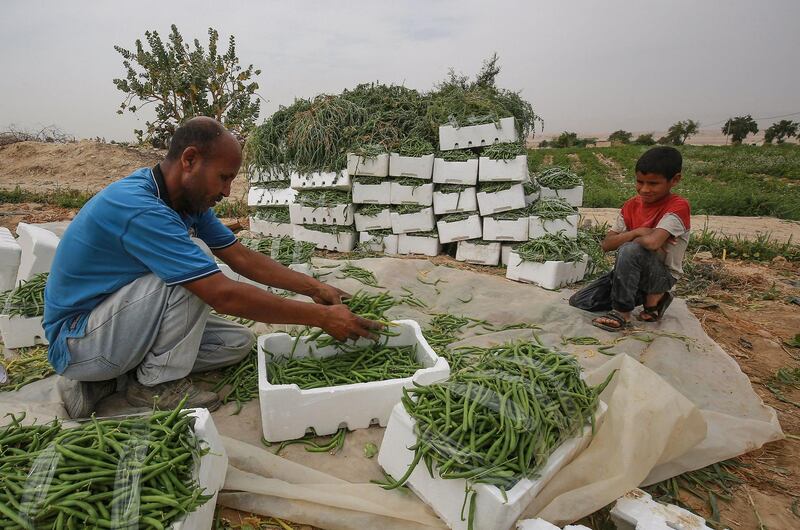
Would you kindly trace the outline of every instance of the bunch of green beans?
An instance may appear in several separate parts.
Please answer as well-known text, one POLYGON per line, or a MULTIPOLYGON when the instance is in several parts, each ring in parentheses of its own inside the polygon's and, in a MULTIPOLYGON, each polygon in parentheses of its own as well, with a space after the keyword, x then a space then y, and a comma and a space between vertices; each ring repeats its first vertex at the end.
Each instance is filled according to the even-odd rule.
POLYGON ((380 287, 374 274, 369 270, 356 266, 349 262, 346 262, 344 266, 339 270, 343 275, 336 277, 339 279, 349 278, 354 279, 368 286, 375 287, 380 287))
POLYGON ((353 201, 350 192, 343 190, 328 190, 311 189, 307 190, 302 190, 297 193, 296 202, 304 206, 317 208, 326 207, 330 207, 343 204, 349 204, 353 201))
MULTIPOLYGON (((481 483, 497 486, 504 493, 521 479, 534 477, 557 447, 588 424, 593 426, 599 395, 611 379, 594 388, 588 387, 580 377, 581 367, 573 356, 548 349, 537 343, 517 343, 484 349, 476 362, 452 374, 449 380, 427 386, 416 386, 403 392, 402 403, 415 422, 416 444, 409 448, 416 453, 406 473, 385 488, 390 489, 398 487, 406 481, 420 461, 424 461, 432 477, 434 466, 441 479, 466 479, 468 484, 481 483)), ((465 500, 470 502, 468 526, 473 528, 476 493, 469 488, 465 500)))
POLYGON ((540 185, 552 189, 571 189, 576 187, 582 185, 582 181, 579 176, 566 167, 551 167, 541 171, 537 174, 536 179, 540 185))
POLYGON ((43 316, 44 312, 44 293, 45 287, 49 273, 45 272, 34 275, 28 281, 23 280, 15 289, 0 293, 0 298, 3 302, 3 309, 1 313, 9 316, 32 317, 43 316))
POLYGON ((565 219, 572 215, 578 214, 578 210, 563 199, 559 198, 542 198, 531 205, 530 214, 545 220, 565 219))
POLYGON ((386 153, 386 149, 382 145, 378 144, 362 144, 357 147, 353 150, 353 154, 368 159, 375 158, 380 155, 386 153))
POLYGON ((244 238, 239 240, 244 246, 268 256, 280 263, 286 266, 291 264, 308 263, 312 256, 315 247, 313 243, 301 241, 296 241, 289 236, 285 236, 277 238, 264 238, 260 239, 244 238))
POLYGON ((428 307, 426 303, 420 299, 409 289, 405 287, 401 287, 404 292, 400 299, 400 303, 407 305, 424 309, 428 307))
POLYGON ((466 185, 450 184, 437 184, 435 190, 436 192, 444 194, 450 194, 461 193, 465 191, 470 188, 473 188, 473 186, 466 185))
POLYGON ((18 356, 1 364, 7 373, 8 381, 4 384, 0 385, 0 391, 16 391, 28 384, 46 378, 54 373, 52 365, 48 362, 47 347, 36 347, 20 351, 18 356))
MULTIPOLYGON (((315 452, 319 453, 326 452, 337 453, 343 448, 347 432, 347 427, 342 427, 335 433, 327 443, 321 445, 314 440, 318 436, 313 432, 301 438, 293 440, 287 440, 280 443, 274 454, 279 455, 281 451, 290 445, 300 444, 305 446, 305 450, 309 452, 315 452)), ((262 444, 267 447, 271 447, 273 444, 267 441, 262 436, 262 444)))
POLYGON ((222 400, 223 405, 232 402, 236 402, 236 408, 232 415, 239 414, 244 404, 258 397, 258 352, 257 345, 254 345, 247 357, 237 364, 229 367, 224 370, 222 379, 218 381, 212 389, 215 392, 219 392, 227 386, 231 386, 231 390, 222 400))
POLYGON ((534 180, 527 181, 523 183, 523 189, 526 196, 529 195, 535 194, 540 192, 541 188, 538 182, 534 178, 534 180))
POLYGON ((331 234, 336 234, 343 233, 354 232, 354 228, 352 226, 334 225, 310 224, 305 224, 304 227, 309 230, 331 234))
POLYGON ((417 237, 434 238, 438 239, 439 235, 437 231, 435 230, 430 230, 432 231, 420 232, 414 232, 408 233, 405 235, 412 237, 417 237))
POLYGON ((522 208, 520 209, 512 210, 493 214, 485 217, 490 217, 496 220, 517 220, 522 218, 526 218, 530 216, 530 208, 522 208))
POLYGON ((352 179, 354 183, 364 185, 378 185, 382 184, 388 181, 384 177, 372 176, 354 176, 352 179))
POLYGON ((433 145, 428 141, 417 136, 410 136, 401 141, 398 151, 399 155, 411 157, 419 157, 433 153, 434 151, 433 145))
POLYGON ((377 229, 375 230, 370 230, 365 232, 372 238, 383 238, 387 236, 394 234, 391 229, 377 229))
POLYGON ((522 143, 516 142, 505 142, 503 143, 496 143, 491 146, 484 149, 481 154, 493 160, 506 160, 513 159, 520 155, 525 155, 527 151, 522 143))
POLYGON ((393 206, 392 210, 400 214, 412 214, 417 213, 427 208, 430 208, 430 206, 419 205, 407 204, 393 206))
POLYGON ((491 193, 496 193, 502 191, 508 190, 518 183, 512 182, 502 181, 504 182, 487 182, 481 183, 478 187, 478 192, 491 193))
POLYGON ((296 384, 303 390, 410 377, 418 370, 424 367, 416 359, 416 346, 388 346, 378 343, 365 346, 349 346, 341 344, 335 344, 338 354, 327 357, 310 357, 282 359, 271 362, 268 369, 268 382, 273 385, 296 384))
POLYGON ((475 159, 479 157, 472 151, 468 149, 462 150, 453 150, 445 151, 438 153, 437 157, 445 161, 454 162, 462 161, 467 161, 471 159, 475 159))
POLYGON ((260 207, 256 208, 253 214, 254 218, 277 223, 290 223, 290 215, 288 206, 279 206, 277 207, 260 207))
POLYGON ((478 216, 477 212, 462 212, 458 213, 453 213, 444 215, 439 217, 438 220, 445 223, 452 223, 466 220, 467 219, 474 215, 478 216))
POLYGON ((358 206, 357 213, 369 217, 375 217, 382 213, 385 210, 389 207, 385 205, 373 204, 367 204, 358 206))
POLYGON ((343 304, 347 306, 353 313, 367 319, 376 320, 384 320, 386 311, 387 311, 399 303, 392 295, 387 292, 383 292, 375 294, 360 290, 355 293, 349 298, 343 301, 343 304))
POLYGON ((289 123, 285 134, 288 159, 293 161, 299 168, 310 171, 323 170, 338 170, 344 168, 346 161, 346 154, 343 150, 350 143, 349 132, 363 124, 368 117, 366 109, 340 97, 320 94, 305 106, 303 101, 297 101, 302 107, 289 117, 289 123))
POLYGON ((92 419, 76 427, 66 428, 57 420, 45 425, 21 425, 24 416, 11 418, 11 423, 0 430, 0 527, 11 529, 144 528, 163 530, 179 518, 193 511, 211 498, 195 483, 195 467, 199 458, 209 450, 200 448, 193 431, 194 419, 188 410, 182 411, 183 401, 174 411, 155 412, 149 416, 120 419, 92 419))
POLYGON ((584 257, 584 252, 575 239, 567 237, 561 233, 556 234, 548 234, 521 244, 516 247, 515 251, 523 261, 535 262, 540 263, 548 261, 555 261, 574 262, 581 261, 584 257))

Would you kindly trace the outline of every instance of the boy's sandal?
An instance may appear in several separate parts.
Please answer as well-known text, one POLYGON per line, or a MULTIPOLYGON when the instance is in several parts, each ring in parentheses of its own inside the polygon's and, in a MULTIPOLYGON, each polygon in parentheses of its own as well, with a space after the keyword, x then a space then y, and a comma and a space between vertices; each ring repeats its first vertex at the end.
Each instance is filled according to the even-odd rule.
POLYGON ((630 327, 631 323, 627 320, 624 317, 621 313, 615 310, 612 310, 602 317, 598 317, 592 320, 592 325, 601 329, 612 332, 617 332, 630 327), (616 322, 617 325, 611 325, 599 322, 600 319, 607 319, 616 322))
POLYGON ((642 311, 637 315, 637 319, 644 322, 658 322, 663 316, 674 298, 671 292, 665 292, 664 294, 656 306, 652 307, 643 306, 642 311))

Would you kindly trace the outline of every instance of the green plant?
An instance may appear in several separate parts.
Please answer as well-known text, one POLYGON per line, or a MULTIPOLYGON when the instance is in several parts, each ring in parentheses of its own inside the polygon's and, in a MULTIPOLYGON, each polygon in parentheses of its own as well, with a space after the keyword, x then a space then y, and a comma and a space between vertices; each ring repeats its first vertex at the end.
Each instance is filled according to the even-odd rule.
POLYGON ((157 147, 165 147, 177 127, 187 119, 197 116, 210 116, 220 121, 241 138, 245 138, 254 125, 260 110, 260 101, 254 98, 259 85, 252 79, 262 73, 251 65, 244 69, 239 65, 234 36, 230 36, 227 51, 221 56, 217 50, 219 35, 215 29, 208 28, 209 41, 206 49, 195 38, 193 50, 184 40, 174 23, 166 43, 156 31, 145 31, 145 38, 149 51, 139 38, 135 43, 135 52, 117 46, 113 47, 122 57, 126 74, 124 79, 113 79, 115 86, 126 95, 118 111, 135 113, 148 105, 154 105, 155 119, 145 123, 146 130, 134 130, 139 142, 148 142, 157 147))
POLYGON ((656 142, 653 136, 653 133, 645 133, 639 135, 633 142, 634 144, 639 145, 644 145, 648 146, 655 145, 656 142))
POLYGON ((626 144, 630 143, 633 135, 629 132, 624 130, 617 130, 609 135, 608 140, 613 143, 615 142, 617 143, 626 144))
POLYGON ((684 145, 688 138, 694 135, 696 135, 699 130, 699 122, 689 119, 677 122, 669 127, 667 134, 658 140, 658 144, 684 145))
POLYGON ((547 147, 559 148, 576 147, 585 147, 587 144, 595 142, 595 138, 578 138, 577 133, 564 131, 556 138, 551 140, 547 147))
POLYGON ((777 144, 783 144, 787 138, 798 137, 798 129, 800 129, 800 124, 789 120, 782 120, 775 123, 766 129, 764 140, 766 144, 771 144, 773 140, 777 140, 777 144))
POLYGON ((755 121, 749 114, 746 116, 738 116, 733 118, 729 118, 720 130, 727 136, 731 136, 731 140, 734 145, 741 144, 745 137, 750 133, 754 134, 758 133, 759 128, 755 121))

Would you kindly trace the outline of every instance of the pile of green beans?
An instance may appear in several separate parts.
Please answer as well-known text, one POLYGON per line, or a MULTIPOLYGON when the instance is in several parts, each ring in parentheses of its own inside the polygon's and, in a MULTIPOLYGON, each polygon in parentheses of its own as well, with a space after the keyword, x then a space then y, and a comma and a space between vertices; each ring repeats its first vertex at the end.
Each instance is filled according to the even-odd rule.
POLYGON ((576 239, 567 237, 561 233, 556 234, 548 234, 521 244, 515 247, 515 251, 523 261, 542 263, 548 261, 555 261, 574 262, 581 261, 584 257, 583 249, 578 244, 576 239))
POLYGON ((0 391, 16 391, 28 384, 46 378, 54 373, 52 366, 48 360, 47 347, 36 347, 28 349, 21 350, 18 356, 5 362, 0 363, 5 369, 8 379, 5 384, 0 385, 0 391))
POLYGON ((276 223, 290 223, 290 215, 288 206, 278 206, 276 207, 260 207, 256 208, 253 214, 254 218, 276 223))
POLYGON ((343 233, 354 232, 354 228, 352 226, 334 225, 310 224, 305 224, 304 227, 309 230, 331 234, 336 234, 343 233))
POLYGON ((375 287, 380 287, 374 274, 369 270, 356 266, 349 262, 348 262, 339 270, 343 275, 336 277, 339 279, 349 278, 354 279, 368 286, 375 287))
POLYGON ((417 136, 409 136, 402 141, 398 149, 399 156, 420 157, 433 153, 434 149, 433 145, 428 141, 417 136))
POLYGON ((270 190, 281 189, 285 189, 290 187, 290 180, 272 180, 270 181, 262 182, 256 187, 270 190))
POLYGON ((65 428, 58 419, 46 425, 21 425, 24 415, 11 418, 11 423, 0 430, 0 527, 10 529, 145 528, 162 530, 209 500, 194 479, 196 462, 209 450, 200 448, 193 431, 194 419, 180 404, 174 411, 155 412, 149 416, 120 419, 92 419, 76 427, 65 428))
POLYGON ((426 180, 418 178, 410 177, 394 178, 393 182, 399 185, 404 186, 411 187, 415 189, 420 187, 428 183, 426 180))
POLYGON ((244 246, 270 257, 276 261, 286 266, 294 264, 308 263, 313 255, 315 244, 302 241, 296 241, 288 235, 283 237, 254 239, 255 238, 243 238, 239 240, 244 246))
POLYGON ((283 358, 270 363, 268 369, 268 382, 274 385, 297 384, 302 390, 411 377, 415 372, 423 367, 416 359, 416 346, 388 346, 378 343, 365 346, 350 346, 340 343, 336 343, 338 354, 326 357, 283 358))
POLYGON ((394 206, 392 210, 400 214, 410 214, 417 213, 427 208, 430 208, 430 206, 419 205, 407 204, 400 205, 394 206))
POLYGON ((411 306, 419 308, 424 309, 428 307, 426 303, 420 299, 409 289, 405 287, 401 287, 404 292, 400 299, 400 303, 411 306))
MULTIPOLYGON (((537 342, 511 344, 482 349, 476 362, 456 371, 447 381, 404 389, 402 403, 415 422, 416 444, 409 448, 416 453, 406 473, 385 488, 392 489, 404 484, 418 463, 423 460, 432 477, 434 467, 441 478, 448 479, 466 479, 469 485, 481 483, 497 486, 504 493, 523 478, 533 478, 558 446, 589 424, 593 426, 599 395, 611 379, 594 388, 587 386, 580 376, 581 367, 573 356, 546 348, 537 342)), ((476 493, 469 488, 464 502, 469 501, 469 529, 473 526, 476 493)))
POLYGON ((506 160, 513 159, 520 155, 525 155, 527 151, 522 143, 516 142, 504 142, 502 143, 496 143, 491 146, 486 148, 482 151, 481 155, 489 158, 493 160, 506 160))
POLYGON ((534 178, 534 180, 527 181, 523 183, 523 189, 526 196, 541 192, 541 187, 538 182, 534 178))
POLYGON ((376 320, 384 320, 386 311, 387 311, 399 303, 392 295, 387 292, 383 292, 375 294, 360 290, 355 293, 349 298, 343 301, 343 304, 347 306, 353 313, 367 319, 376 320))
POLYGON ((355 148, 352 154, 368 159, 376 158, 378 156, 386 153, 386 149, 382 145, 378 144, 362 144, 355 148))
POLYGON ((437 184, 435 190, 436 192, 444 194, 449 194, 462 193, 468 189, 475 186, 452 184, 437 184))
POLYGON ((32 317, 43 316, 44 312, 44 293, 45 287, 49 273, 45 272, 34 275, 28 281, 23 280, 15 289, 6 291, 0 294, 0 299, 3 303, 2 313, 9 316, 32 317))
POLYGON ((474 215, 477 216, 477 212, 462 212, 458 213, 453 213, 444 215, 439 217, 437 220, 446 223, 453 223, 463 221, 469 218, 474 215))
POLYGON ((385 210, 389 207, 385 205, 373 204, 367 204, 358 206, 357 213, 369 217, 375 217, 382 213, 385 210))
POLYGON ((227 386, 231 386, 231 391, 221 400, 224 405, 231 402, 236 402, 236 408, 231 415, 238 415, 244 404, 258 397, 258 352, 257 345, 254 345, 248 355, 239 363, 225 369, 222 379, 218 381, 212 389, 215 392, 219 392, 227 386))
POLYGON ((531 205, 530 214, 545 220, 565 219, 569 216, 578 214, 578 210, 563 199, 559 198, 542 198, 531 205))
POLYGON ((304 206, 317 208, 326 207, 330 207, 343 204, 348 204, 352 203, 352 198, 349 191, 339 190, 328 190, 310 189, 308 190, 302 190, 297 193, 296 202, 304 206))
POLYGON ((583 183, 579 176, 566 167, 550 167, 538 173, 536 179, 541 186, 553 189, 571 189, 581 185, 583 183))
POLYGON ((468 149, 462 150, 454 150, 444 151, 437 154, 437 158, 439 158, 445 161, 455 162, 462 161, 467 161, 471 159, 475 159, 479 157, 472 151, 468 149))
POLYGON ((493 214, 485 217, 490 217, 496 220, 517 220, 522 218, 526 218, 530 216, 530 208, 522 208, 520 209, 512 210, 493 214))
POLYGON ((439 235, 437 231, 435 230, 430 230, 432 231, 420 232, 414 232, 408 233, 405 235, 412 237, 417 237, 434 238, 438 239, 439 235))
POLYGON ((370 176, 354 176, 352 179, 354 183, 365 185, 378 185, 382 184, 388 181, 384 177, 370 176))
POLYGON ((508 190, 518 183, 506 181, 500 182, 487 182, 481 183, 478 187, 478 192, 489 193, 496 193, 502 191, 508 190))

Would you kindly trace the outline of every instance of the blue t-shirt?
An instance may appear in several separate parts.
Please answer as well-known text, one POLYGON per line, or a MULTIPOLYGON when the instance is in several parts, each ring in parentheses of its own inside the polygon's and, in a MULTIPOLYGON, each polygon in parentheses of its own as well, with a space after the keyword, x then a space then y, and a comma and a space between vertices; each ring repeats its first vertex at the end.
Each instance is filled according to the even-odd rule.
POLYGON ((48 357, 56 372, 63 373, 71 358, 66 338, 82 337, 91 311, 111 294, 140 277, 152 272, 168 285, 180 284, 220 272, 216 263, 193 242, 190 236, 195 236, 202 240, 213 250, 227 247, 236 242, 236 236, 218 220, 210 208, 201 214, 180 214, 171 207, 160 169, 141 168, 125 178, 111 184, 87 202, 67 228, 57 249, 45 289, 44 331, 50 344, 48 357))

